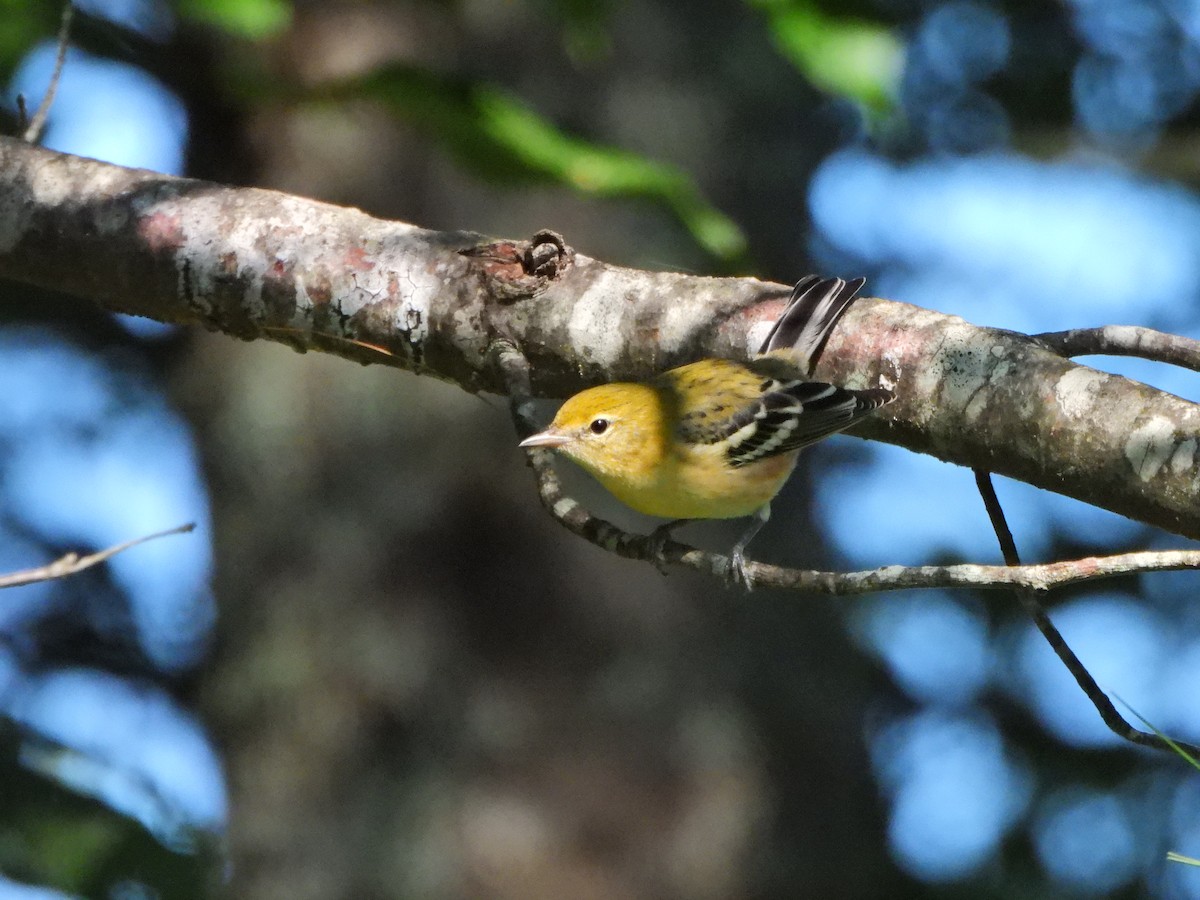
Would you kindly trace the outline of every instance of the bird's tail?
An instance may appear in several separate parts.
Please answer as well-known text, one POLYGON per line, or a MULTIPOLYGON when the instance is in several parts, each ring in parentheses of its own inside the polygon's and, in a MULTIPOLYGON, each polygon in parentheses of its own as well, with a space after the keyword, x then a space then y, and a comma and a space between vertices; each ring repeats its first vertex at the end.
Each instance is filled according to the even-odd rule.
POLYGON ((811 375, 833 328, 865 283, 865 277, 848 280, 837 278, 824 279, 810 274, 796 283, 787 306, 775 323, 760 349, 760 354, 787 348, 795 353, 800 366, 806 375, 811 375))

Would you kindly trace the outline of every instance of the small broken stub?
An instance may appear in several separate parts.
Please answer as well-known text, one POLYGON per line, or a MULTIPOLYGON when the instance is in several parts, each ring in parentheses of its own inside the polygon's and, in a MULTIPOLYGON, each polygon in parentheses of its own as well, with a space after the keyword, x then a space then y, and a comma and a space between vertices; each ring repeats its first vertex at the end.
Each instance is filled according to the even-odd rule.
POLYGON ((528 241, 497 241, 461 250, 460 254, 466 256, 481 275, 491 296, 504 304, 535 296, 547 289, 554 280, 562 276, 573 264, 575 252, 558 233, 544 229, 539 231, 528 241))

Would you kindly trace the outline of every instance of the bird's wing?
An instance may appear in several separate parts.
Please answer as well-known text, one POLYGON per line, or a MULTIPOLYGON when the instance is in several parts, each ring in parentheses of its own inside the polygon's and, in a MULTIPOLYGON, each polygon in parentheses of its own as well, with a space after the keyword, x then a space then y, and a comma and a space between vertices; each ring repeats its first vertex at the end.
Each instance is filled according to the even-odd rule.
POLYGON ((789 383, 776 382, 752 405, 738 412, 729 422, 727 458, 731 466, 740 467, 764 458, 802 448, 849 427, 854 422, 894 399, 894 393, 881 389, 859 391, 846 389, 820 382, 797 381, 789 383))
POLYGON ((894 399, 894 393, 881 389, 855 391, 805 379, 797 365, 776 355, 740 363, 727 360, 713 360, 676 369, 664 375, 661 384, 674 392, 685 388, 688 394, 710 391, 711 401, 680 416, 677 437, 682 444, 711 445, 727 442, 728 463, 736 467, 811 444, 852 425, 855 421, 894 399), (711 390, 710 384, 720 384, 720 391, 711 390))

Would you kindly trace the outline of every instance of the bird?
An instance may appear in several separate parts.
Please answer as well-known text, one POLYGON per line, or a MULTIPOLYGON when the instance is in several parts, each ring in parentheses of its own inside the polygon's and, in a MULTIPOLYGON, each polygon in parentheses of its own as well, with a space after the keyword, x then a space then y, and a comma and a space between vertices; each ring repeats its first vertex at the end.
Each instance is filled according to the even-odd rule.
POLYGON ((754 517, 732 548, 725 575, 732 582, 751 589, 744 550, 769 518, 771 502, 794 469, 800 450, 846 428, 895 399, 895 392, 884 388, 853 390, 810 379, 832 330, 865 283, 863 278, 847 280, 809 275, 799 281, 756 355, 746 361, 710 357, 665 371, 645 383, 608 383, 580 391, 563 403, 547 428, 520 441, 519 447, 551 449, 581 467, 621 502, 641 513, 671 520, 652 535, 661 547, 673 529, 691 520, 754 517))

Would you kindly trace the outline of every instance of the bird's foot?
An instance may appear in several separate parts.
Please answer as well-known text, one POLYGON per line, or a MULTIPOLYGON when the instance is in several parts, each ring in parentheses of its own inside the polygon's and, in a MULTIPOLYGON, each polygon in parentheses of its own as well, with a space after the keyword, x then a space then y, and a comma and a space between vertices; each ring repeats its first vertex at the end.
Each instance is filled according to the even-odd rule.
POLYGON ((684 524, 688 520, 674 520, 658 527, 646 537, 647 545, 647 557, 658 569, 663 575, 667 574, 666 546, 672 539, 674 530, 684 524))
POLYGON ((753 581, 746 567, 747 561, 741 549, 736 547, 729 557, 724 575, 727 586, 733 588, 740 588, 748 592, 753 591, 753 581))

